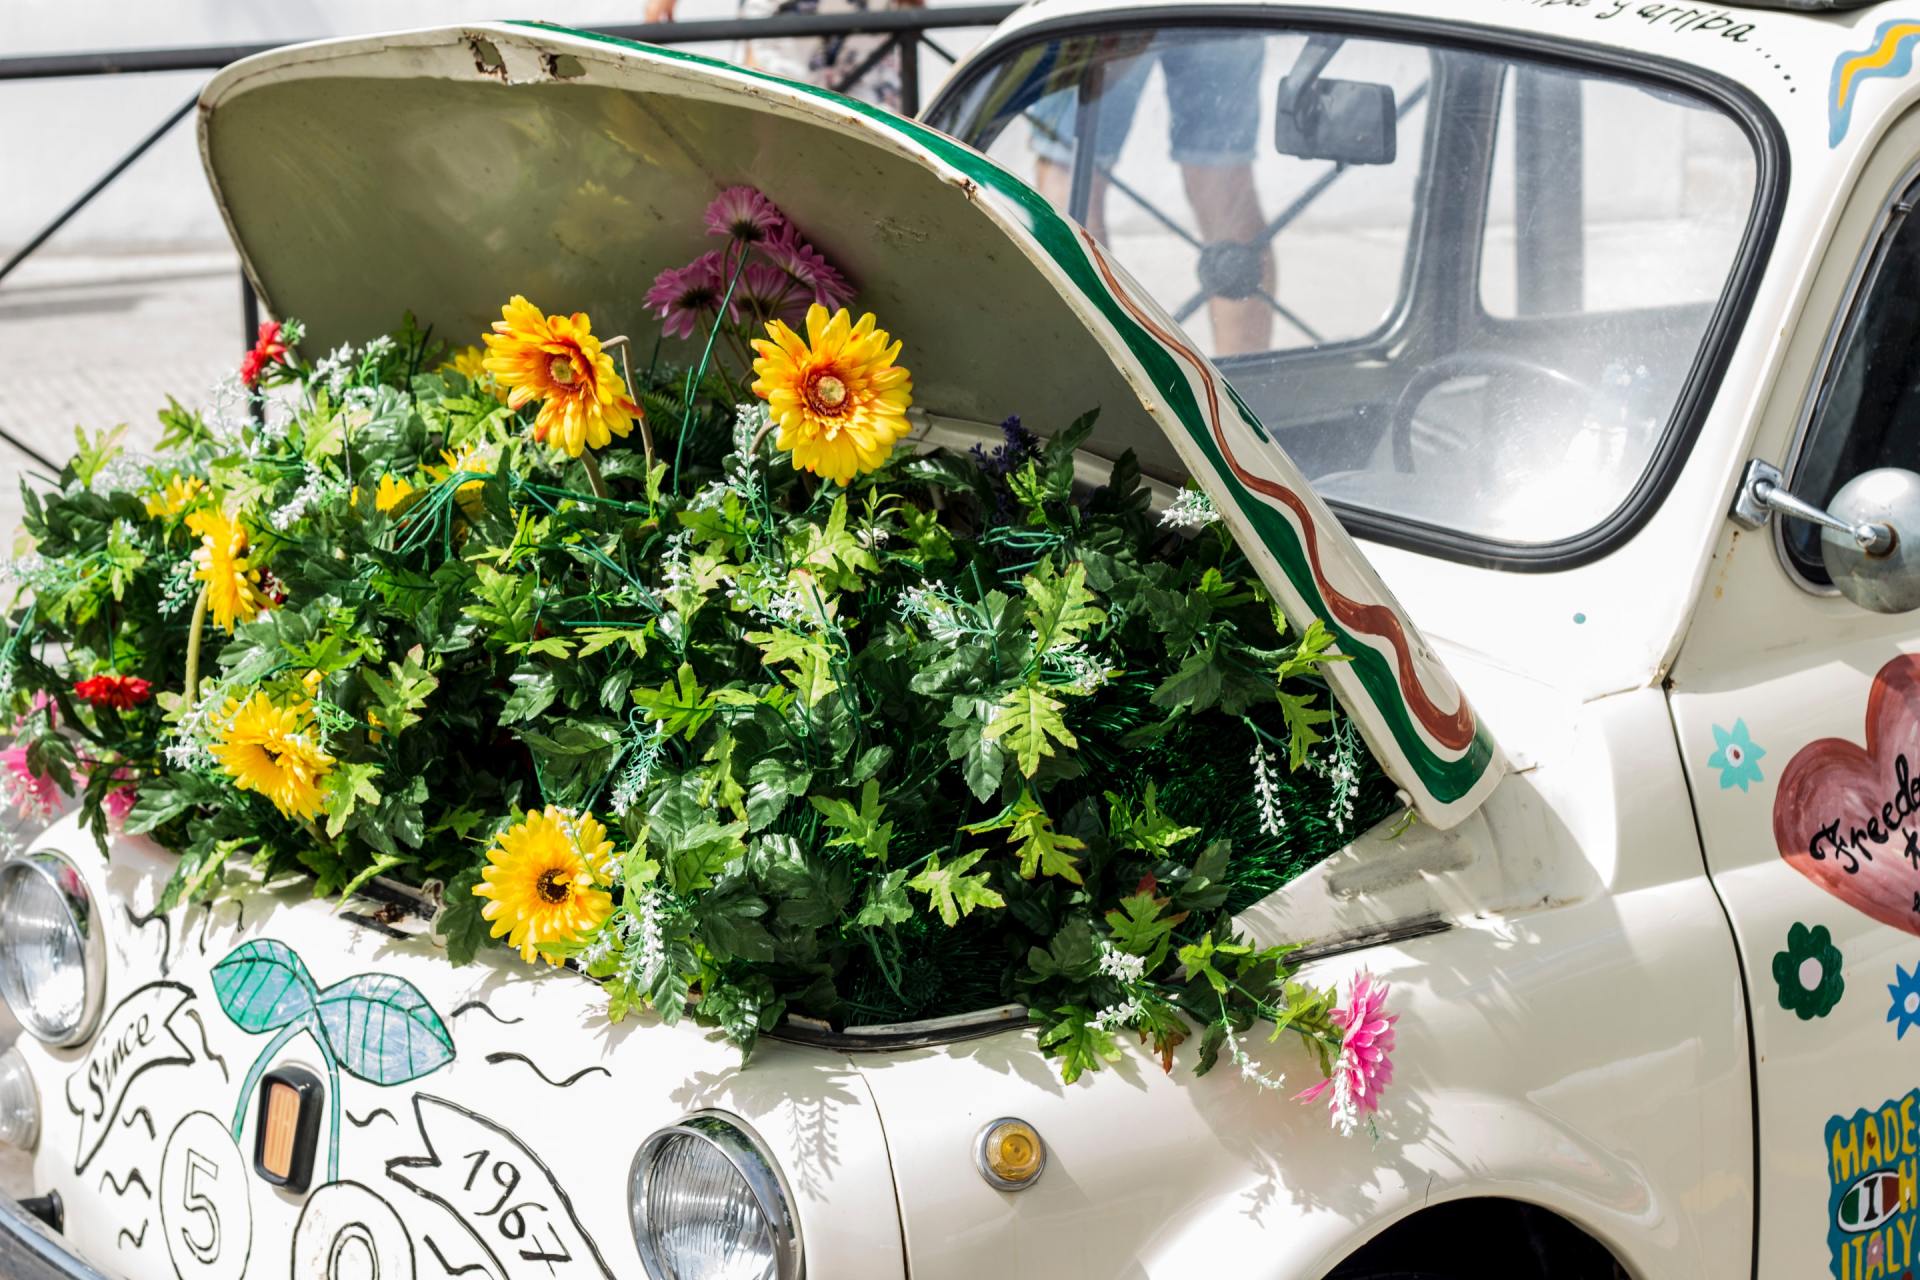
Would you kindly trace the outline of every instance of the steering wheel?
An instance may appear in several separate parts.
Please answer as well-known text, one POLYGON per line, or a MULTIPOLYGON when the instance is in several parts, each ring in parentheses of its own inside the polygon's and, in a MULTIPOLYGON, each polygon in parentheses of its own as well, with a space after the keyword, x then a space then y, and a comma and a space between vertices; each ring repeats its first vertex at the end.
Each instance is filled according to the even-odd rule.
POLYGON ((1558 369, 1533 360, 1503 352, 1463 350, 1445 355, 1423 366, 1408 382, 1393 405, 1389 428, 1394 470, 1403 473, 1413 473, 1412 426, 1418 406, 1439 386, 1459 378, 1480 375, 1529 377, 1567 395, 1582 397, 1585 404, 1598 398, 1598 389, 1558 369))

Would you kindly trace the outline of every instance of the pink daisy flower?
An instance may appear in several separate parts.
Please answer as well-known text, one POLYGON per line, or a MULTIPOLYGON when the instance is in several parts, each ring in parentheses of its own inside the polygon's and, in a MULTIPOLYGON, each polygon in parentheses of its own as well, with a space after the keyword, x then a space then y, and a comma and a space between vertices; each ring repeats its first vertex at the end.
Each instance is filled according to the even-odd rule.
POLYGON ((703 255, 685 266, 661 271, 646 294, 645 304, 664 320, 664 332, 669 336, 692 339, 705 318, 717 313, 725 287, 721 274, 721 259, 718 250, 703 255))
POLYGON ((29 764, 25 747, 16 745, 0 752, 0 795, 13 804, 22 817, 48 819, 56 812, 60 795, 58 786, 52 777, 35 772, 29 764))
POLYGON ((789 273, 764 262, 750 261, 744 269, 734 290, 731 312, 735 319, 762 322, 776 317, 793 326, 803 319, 813 295, 789 273))
POLYGON ((755 243, 769 239, 788 224, 782 212, 755 187, 740 185, 725 189, 709 205, 705 213, 705 225, 711 234, 726 236, 740 242, 755 243))
POLYGON ((844 275, 811 246, 800 239, 790 223, 782 232, 759 245, 758 250, 765 259, 790 276, 810 292, 811 299, 832 311, 850 305, 855 293, 844 275))
POLYGON ((1388 986, 1375 980, 1369 972, 1361 971, 1350 979, 1346 1001, 1331 1012, 1330 1019, 1345 1030, 1342 1047, 1330 1077, 1295 1096, 1299 1102, 1311 1102, 1330 1092, 1331 1123, 1343 1133, 1351 1133, 1361 1120, 1378 1111, 1380 1094, 1393 1078, 1391 1057, 1395 1041, 1393 1025, 1398 1015, 1384 1013, 1388 986))

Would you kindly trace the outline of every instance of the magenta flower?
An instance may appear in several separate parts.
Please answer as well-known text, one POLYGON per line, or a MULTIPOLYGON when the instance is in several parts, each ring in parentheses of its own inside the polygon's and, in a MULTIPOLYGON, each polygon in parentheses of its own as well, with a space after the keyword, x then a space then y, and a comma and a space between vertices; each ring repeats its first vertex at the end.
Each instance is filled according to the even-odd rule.
POLYGON ((16 745, 0 752, 0 794, 13 805, 22 817, 48 819, 56 812, 60 795, 58 786, 52 777, 35 772, 28 762, 26 747, 16 745))
POLYGON ((740 185, 725 189, 709 205, 705 213, 705 225, 710 233, 746 243, 756 243, 769 239, 788 225, 782 212, 755 187, 740 185))
POLYGON ((734 291, 731 312, 736 321, 763 322, 777 317, 793 326, 803 319, 812 296, 809 290, 787 272, 764 262, 750 261, 744 269, 734 291))
POLYGON ((1330 1019, 1345 1030, 1342 1047, 1329 1078, 1296 1095, 1296 1101, 1311 1102, 1330 1092, 1329 1106, 1333 1125, 1343 1133, 1351 1133, 1360 1121, 1378 1110, 1379 1096, 1392 1079, 1391 1057, 1395 1040, 1393 1025, 1398 1015, 1384 1013, 1388 986, 1375 980, 1369 972, 1361 971, 1350 979, 1346 1002, 1332 1011, 1330 1019))
POLYGON ((809 292, 812 301, 833 310, 849 305, 855 293, 843 274, 812 246, 802 241, 789 223, 780 233, 760 244, 757 249, 765 259, 790 276, 809 292))
POLYGON ((720 253, 713 250, 683 267, 665 270, 658 275, 645 297, 645 304, 664 320, 663 328, 666 335, 691 339, 707 317, 717 313, 725 289, 720 253))
POLYGON ((117 833, 122 830, 127 816, 138 799, 137 787, 130 785, 115 788, 107 792, 102 801, 102 806, 112 830, 117 833))

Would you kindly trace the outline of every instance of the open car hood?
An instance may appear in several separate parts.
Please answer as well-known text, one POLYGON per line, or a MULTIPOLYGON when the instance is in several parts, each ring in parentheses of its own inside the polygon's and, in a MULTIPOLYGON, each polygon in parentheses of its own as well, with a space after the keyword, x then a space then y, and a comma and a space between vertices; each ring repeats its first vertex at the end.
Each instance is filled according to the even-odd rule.
POLYGON ((995 163, 934 130, 838 95, 693 55, 534 24, 483 24, 288 47, 232 65, 201 95, 200 144, 213 189, 253 283, 274 314, 300 317, 316 350, 390 329, 409 308, 440 336, 482 333, 508 295, 522 292, 551 310, 591 312, 605 332, 635 335, 646 351, 659 327, 640 302, 655 273, 704 251, 701 210, 723 186, 756 184, 854 281, 861 305, 905 342, 918 408, 934 420, 991 425, 1012 414, 1046 431, 1097 405, 1103 414, 1091 448, 1110 457, 1132 447, 1148 474, 1203 484, 1296 628, 1323 619, 1353 661, 1328 665, 1328 678, 1376 756, 1432 824, 1449 827, 1471 812, 1502 772, 1498 752, 1455 682, 1293 464, 1174 322, 1080 229, 995 163))

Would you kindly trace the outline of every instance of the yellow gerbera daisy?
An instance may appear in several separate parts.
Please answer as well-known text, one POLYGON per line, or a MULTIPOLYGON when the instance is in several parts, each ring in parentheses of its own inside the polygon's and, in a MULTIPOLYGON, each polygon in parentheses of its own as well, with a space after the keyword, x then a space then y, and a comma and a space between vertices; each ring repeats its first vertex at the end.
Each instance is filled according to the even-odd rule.
POLYGON ((183 477, 175 473, 157 490, 145 498, 145 511, 150 518, 171 519, 190 509, 201 499, 205 486, 198 477, 183 477))
POLYGON ((586 313, 545 316, 524 297, 516 294, 502 310, 503 319, 492 324, 493 333, 482 336, 489 350, 482 367, 508 390, 507 405, 516 410, 533 401, 541 402, 532 436, 575 458, 587 448, 604 448, 615 435, 625 437, 642 411, 632 399, 612 360, 592 333, 586 313))
POLYGON ((441 450, 442 465, 428 464, 423 468, 427 476, 437 483, 459 473, 473 474, 482 477, 459 485, 456 491, 456 499, 463 510, 472 517, 481 511, 481 493, 485 477, 494 474, 498 463, 498 448, 470 440, 456 451, 441 450))
POLYGON ((220 740, 210 749, 240 790, 253 791, 266 797, 287 817, 311 820, 323 804, 320 784, 331 772, 334 762, 314 738, 312 711, 308 703, 289 708, 278 707, 263 693, 256 692, 243 704, 229 698, 220 729, 220 740))
POLYGON ((485 353, 478 345, 469 345, 454 351, 449 359, 439 367, 439 371, 451 370, 465 377, 469 382, 478 384, 491 379, 484 367, 485 353))
MULTIPOLYGON (((525 961, 534 960, 542 943, 580 941, 598 929, 612 912, 612 899, 599 884, 602 872, 610 863, 613 850, 605 828, 590 814, 578 817, 551 805, 543 811, 529 811, 523 820, 502 834, 488 853, 488 863, 473 894, 489 900, 482 909, 483 917, 492 922, 491 937, 506 936, 525 961)), ((560 964, 559 958, 547 955, 549 964, 560 964)))
POLYGON ((779 448, 790 451, 795 466, 845 485, 856 475, 879 467, 910 428, 905 414, 912 401, 910 372, 895 364, 902 345, 876 326, 876 317, 869 312, 854 325, 844 307, 830 317, 824 306, 813 304, 807 313, 805 341, 779 319, 767 322, 771 340, 754 339, 756 381, 751 389, 768 402, 779 448))
POLYGON ((374 501, 377 510, 382 513, 390 513, 410 496, 415 488, 411 482, 395 474, 389 473, 382 475, 375 493, 374 501))
POLYGON ((193 512, 187 519, 187 527, 202 539, 193 556, 196 579, 206 584, 208 609, 217 625, 231 634, 239 620, 250 620, 273 602, 258 590, 258 578, 248 559, 248 536, 243 525, 214 507, 193 512))

